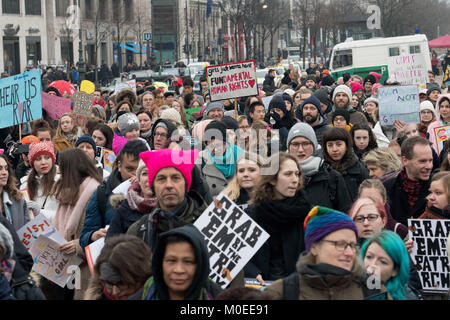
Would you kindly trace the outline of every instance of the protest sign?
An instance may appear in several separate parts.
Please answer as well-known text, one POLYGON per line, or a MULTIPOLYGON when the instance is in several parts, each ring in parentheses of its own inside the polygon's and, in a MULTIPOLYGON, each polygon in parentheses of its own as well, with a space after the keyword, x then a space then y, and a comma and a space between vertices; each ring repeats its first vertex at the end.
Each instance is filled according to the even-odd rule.
POLYGON ((115 86, 115 92, 116 94, 122 90, 123 89, 132 89, 136 94, 136 80, 134 79, 135 80, 125 81, 127 82, 117 83, 115 86))
POLYGON ((268 112, 270 103, 273 98, 273 96, 267 96, 269 97, 264 97, 262 98, 262 102, 264 105, 266 112, 268 112))
POLYGON ((249 96, 258 95, 258 91, 256 74, 255 63, 253 60, 240 62, 231 63, 206 67, 207 78, 211 100, 211 101, 215 101, 249 96))
POLYGON ((89 268, 91 275, 94 275, 94 269, 96 261, 101 252, 102 248, 104 247, 105 241, 105 237, 102 237, 89 245, 85 247, 85 250, 86 258, 89 268))
POLYGON ((64 243, 66 242, 62 234, 51 224, 50 219, 47 219, 44 214, 38 214, 34 219, 30 221, 25 225, 17 231, 19 238, 26 248, 29 251, 35 241, 40 235, 44 235, 51 238, 56 241, 60 243, 64 243))
POLYGON ((42 97, 41 92, 42 90, 40 69, 36 69, 21 74, 1 79, 0 82, 0 128, 4 128, 17 125, 23 123, 30 122, 42 118, 42 97))
POLYGON ((104 169, 109 172, 111 173, 112 171, 113 164, 116 158, 116 156, 113 151, 109 149, 103 148, 103 159, 104 169))
POLYGON ((32 255, 34 263, 32 269, 34 271, 53 282, 64 288, 65 286, 72 276, 67 270, 71 266, 78 266, 82 261, 76 254, 72 255, 66 255, 61 251, 57 250, 61 244, 43 235, 40 235, 34 243, 30 250, 30 254, 32 255))
POLYGON ((434 129, 434 133, 439 153, 437 154, 440 154, 444 147, 444 144, 450 136, 450 125, 446 126, 443 126, 435 128, 434 129))
POLYGON ((95 84, 92 82, 88 80, 83 80, 81 83, 79 92, 80 91, 89 94, 93 94, 95 90, 95 84))
POLYGON ((390 80, 394 82, 396 81, 403 85, 418 85, 425 84, 429 82, 428 75, 428 69, 425 60, 424 56, 421 54, 408 54, 410 55, 405 55, 390 57, 388 59, 388 64, 389 76, 390 80))
POLYGON ((185 109, 186 119, 189 121, 190 116, 194 113, 200 112, 200 111, 202 107, 196 107, 198 108, 193 108, 185 109))
POLYGON ((380 121, 382 125, 393 125, 395 120, 399 120, 409 124, 415 124, 420 123, 419 112, 420 114, 420 109, 419 90, 417 86, 395 86, 393 87, 382 87, 378 88, 379 111, 380 121))
POLYGON ((64 98, 49 94, 45 92, 42 92, 42 108, 46 111, 50 118, 54 120, 58 120, 64 113, 71 113, 71 100, 67 98, 64 98))
POLYGON ((264 230, 230 199, 221 192, 216 198, 195 222, 194 225, 205 237, 210 259, 210 278, 224 289, 243 268, 269 237, 269 234, 264 230))
POLYGON ((409 239, 415 242, 411 256, 411 258, 418 271, 424 292, 437 293, 448 293, 450 281, 450 268, 449 259, 447 251, 447 240, 450 230, 450 220, 413 219, 408 219, 409 239))
POLYGON ((76 125, 80 127, 84 127, 91 113, 92 108, 94 99, 93 94, 88 94, 83 92, 77 91, 72 97, 73 102, 74 100, 74 105, 73 112, 75 116, 74 119, 76 125))

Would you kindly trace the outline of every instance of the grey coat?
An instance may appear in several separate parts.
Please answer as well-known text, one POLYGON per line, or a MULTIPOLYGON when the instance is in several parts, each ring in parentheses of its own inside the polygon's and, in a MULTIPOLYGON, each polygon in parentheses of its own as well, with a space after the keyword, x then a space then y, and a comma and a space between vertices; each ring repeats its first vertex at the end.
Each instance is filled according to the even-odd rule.
POLYGON ((199 154, 197 161, 197 165, 204 178, 208 185, 211 192, 211 196, 214 198, 218 195, 225 189, 228 184, 232 179, 232 177, 227 180, 220 170, 213 164, 212 160, 209 155, 207 150, 202 150, 199 154))
POLYGON ((5 191, 3 190, 2 197, 6 212, 1 212, 8 220, 13 226, 16 231, 19 230, 23 226, 30 221, 29 213, 26 202, 24 198, 18 201, 12 197, 5 191))

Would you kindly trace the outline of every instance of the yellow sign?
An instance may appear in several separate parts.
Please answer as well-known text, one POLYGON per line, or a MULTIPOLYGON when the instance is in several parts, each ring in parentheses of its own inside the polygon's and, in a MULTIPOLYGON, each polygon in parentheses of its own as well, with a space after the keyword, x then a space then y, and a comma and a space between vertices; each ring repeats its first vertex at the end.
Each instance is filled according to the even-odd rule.
POLYGON ((95 89, 95 84, 92 82, 87 80, 83 80, 81 83, 80 90, 82 92, 86 92, 84 93, 90 94, 94 93, 95 89))

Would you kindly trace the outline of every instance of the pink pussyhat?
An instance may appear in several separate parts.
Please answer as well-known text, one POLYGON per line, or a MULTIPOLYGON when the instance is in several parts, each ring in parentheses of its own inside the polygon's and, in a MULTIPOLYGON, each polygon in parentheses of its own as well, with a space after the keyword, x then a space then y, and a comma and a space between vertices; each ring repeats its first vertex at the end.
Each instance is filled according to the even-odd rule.
POLYGON ((359 90, 364 90, 361 84, 360 84, 356 82, 351 82, 351 89, 352 93, 354 93, 359 90))
POLYGON ((375 72, 370 72, 369 74, 374 76, 376 78, 376 82, 380 82, 379 81, 381 78, 382 76, 383 75, 375 72))
POLYGON ((197 158, 199 154, 199 150, 195 149, 186 151, 184 150, 162 149, 163 150, 152 151, 148 151, 140 153, 140 157, 148 168, 148 182, 150 187, 152 187, 154 178, 160 170, 169 167, 173 167, 180 171, 186 182, 186 190, 189 190, 191 185, 192 179, 191 173, 194 167, 197 158))
POLYGON ((116 156, 118 155, 120 151, 128 141, 128 139, 120 136, 115 133, 114 132, 114 136, 112 146, 113 151, 116 156))
POLYGON ((372 94, 376 94, 374 93, 376 92, 378 88, 383 87, 383 85, 379 83, 377 83, 373 85, 372 90, 372 94))

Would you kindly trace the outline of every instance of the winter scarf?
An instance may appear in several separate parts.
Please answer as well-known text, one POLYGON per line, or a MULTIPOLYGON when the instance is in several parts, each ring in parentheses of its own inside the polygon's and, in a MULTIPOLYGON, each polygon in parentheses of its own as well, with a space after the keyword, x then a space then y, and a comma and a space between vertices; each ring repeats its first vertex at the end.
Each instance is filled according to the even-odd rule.
POLYGON ((347 174, 347 170, 352 166, 358 161, 358 157, 353 153, 352 152, 352 156, 349 157, 339 164, 338 163, 333 161, 333 162, 330 163, 333 167, 336 170, 344 176, 348 175, 347 174))
MULTIPOLYGON (((142 300, 159 300, 158 295, 157 297, 156 287, 154 282, 154 278, 152 275, 146 282, 144 286, 142 297, 142 300)), ((211 294, 209 294, 205 288, 202 288, 198 300, 214 300, 214 299, 211 294)))
POLYGON ((406 168, 404 168, 400 173, 402 181, 402 186, 403 190, 407 195, 409 205, 411 210, 413 210, 414 206, 414 205, 417 201, 419 197, 419 195, 423 186, 421 182, 415 181, 409 179, 406 173, 406 168))
POLYGON ((132 210, 140 211, 140 213, 147 214, 149 213, 156 207, 157 201, 156 197, 150 198, 144 198, 141 188, 138 182, 136 182, 130 186, 127 193, 126 197, 129 205, 132 210))
POLYGON ((215 156, 208 150, 209 154, 214 165, 224 176, 227 180, 228 179, 234 176, 236 169, 236 165, 239 158, 244 152, 244 150, 237 146, 233 144, 227 143, 226 148, 225 154, 222 156, 215 156))
POLYGON ((304 176, 311 177, 319 171, 321 164, 322 166, 323 161, 320 157, 316 157, 312 156, 307 159, 301 162, 300 163, 301 168, 303 177, 304 176))
POLYGON ((81 220, 85 214, 86 207, 88 203, 90 198, 99 185, 98 181, 91 177, 87 177, 82 183, 80 187, 80 195, 75 205, 76 206, 64 205, 59 205, 55 217, 54 224, 56 229, 61 232, 66 240, 69 241, 76 239, 79 236, 76 234, 81 220))
POLYGON ((64 134, 64 136, 67 140, 70 145, 72 145, 72 142, 78 138, 76 134, 72 133, 68 133, 70 134, 64 134))

